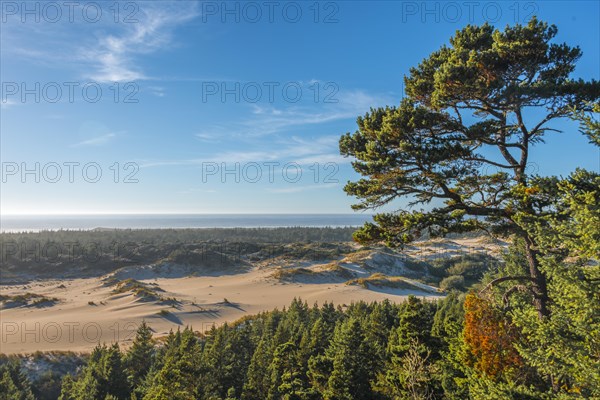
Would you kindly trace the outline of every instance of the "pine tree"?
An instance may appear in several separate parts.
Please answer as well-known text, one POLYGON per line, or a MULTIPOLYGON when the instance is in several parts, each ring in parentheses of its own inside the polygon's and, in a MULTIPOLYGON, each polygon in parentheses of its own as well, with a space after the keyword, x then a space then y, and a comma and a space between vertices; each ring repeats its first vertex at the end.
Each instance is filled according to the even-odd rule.
POLYGON ((539 246, 541 268, 549 278, 548 291, 553 299, 550 318, 540 321, 532 317, 532 311, 526 300, 531 296, 527 291, 521 292, 521 298, 514 298, 509 301, 505 296, 503 302, 510 312, 512 319, 527 340, 516 344, 520 355, 545 378, 554 395, 560 395, 584 398, 600 397, 600 341, 600 297, 598 287, 600 280, 600 207, 600 174, 579 169, 567 178, 554 181, 552 185, 541 185, 541 196, 545 196, 544 192, 552 191, 558 200, 554 204, 556 212, 534 218, 523 216, 518 223, 536 239, 539 246))
POLYGON ((392 307, 387 299, 384 302, 372 305, 373 309, 367 315, 367 319, 364 324, 366 340, 370 343, 373 350, 372 356, 374 365, 378 365, 378 368, 382 367, 385 360, 386 349, 388 344, 389 332, 395 324, 397 316, 393 315, 392 307))
POLYGON ((199 375, 199 360, 201 353, 201 348, 192 330, 186 327, 183 333, 178 332, 169 337, 168 349, 165 353, 162 368, 152 377, 152 381, 148 390, 144 397, 145 400, 164 400, 168 399, 177 400, 190 400, 196 398, 197 390, 197 379, 199 375))
POLYGON ((357 319, 352 317, 338 325, 330 345, 326 352, 327 357, 332 361, 332 368, 324 398, 332 400, 367 400, 375 397, 371 389, 371 380, 376 372, 373 368, 372 355, 370 345, 365 339, 365 334, 361 322, 357 319))
POLYGON ((308 384, 305 372, 302 367, 297 343, 291 342, 286 342, 275 349, 273 356, 273 360, 269 368, 272 384, 268 399, 279 399, 300 400, 303 398, 301 394, 308 389, 308 384))
POLYGON ((152 338, 152 332, 149 326, 143 321, 138 328, 131 347, 128 351, 124 358, 125 369, 129 386, 134 391, 142 382, 145 378, 153 362, 154 350, 154 342, 152 338))
POLYGON ((241 393, 244 380, 244 376, 250 362, 253 349, 252 345, 246 339, 250 331, 248 327, 238 325, 234 327, 224 324, 220 329, 212 331, 208 336, 204 349, 201 360, 204 373, 200 382, 200 390, 203 395, 207 397, 215 396, 222 398, 226 396, 230 388, 234 388, 237 393, 241 393))
POLYGON ((103 374, 102 374, 107 386, 106 393, 113 396, 118 399, 129 399, 129 388, 124 368, 122 362, 122 355, 118 343, 114 343, 105 353, 102 361, 104 369, 103 374))
MULTIPOLYGON (((575 80, 570 77, 581 54, 580 48, 552 42, 558 29, 534 18, 526 25, 518 25, 500 31, 487 24, 462 28, 450 40, 450 44, 433 53, 413 69, 405 79, 407 96, 398 107, 377 108, 358 119, 358 132, 344 135, 339 142, 342 155, 354 157, 353 168, 365 178, 346 184, 345 191, 361 200, 354 209, 375 209, 402 197, 410 199, 410 205, 444 202, 428 211, 406 211, 377 214, 373 223, 368 223, 354 234, 355 239, 363 243, 384 241, 390 245, 397 245, 412 241, 427 232, 430 236, 442 236, 452 232, 483 230, 497 234, 515 234, 526 242, 527 275, 504 276, 490 283, 513 282, 526 287, 534 294, 532 301, 540 319, 550 316, 547 275, 540 269, 536 239, 517 222, 521 215, 536 217, 552 211, 552 203, 533 198, 538 188, 530 170, 530 153, 534 145, 543 142, 544 135, 555 130, 550 124, 573 117, 579 112, 589 112, 600 97, 600 82, 575 80), (545 113, 537 120, 531 120, 541 112, 545 113)), ((510 295, 519 289, 507 288, 510 295)))
POLYGON ((31 389, 31 385, 28 379, 22 370, 20 364, 16 362, 10 362, 0 366, 0 392, 2 399, 11 400, 35 400, 31 389))
POLYGON ((464 369, 464 345, 462 335, 464 320, 464 311, 463 307, 465 295, 453 292, 438 302, 438 306, 432 327, 432 335, 438 339, 442 346, 440 352, 442 359, 438 362, 439 370, 439 378, 443 391, 445 397, 452 400, 461 400, 468 397, 468 386, 466 382, 467 378, 464 369))
POLYGON ((246 381, 243 387, 242 399, 246 400, 255 399, 259 399, 264 396, 269 392, 270 384, 270 376, 266 373, 272 361, 271 345, 272 341, 267 331, 260 340, 253 355, 247 372, 246 381))
POLYGON ((437 343, 434 339, 431 334, 435 312, 435 304, 430 302, 421 300, 413 296, 409 296, 407 300, 400 305, 398 321, 398 326, 393 335, 395 339, 395 345, 397 348, 393 351, 398 355, 407 350, 415 339, 423 347, 433 348, 437 343))
POLYGON ((434 304, 420 300, 412 295, 400 307, 397 327, 390 332, 387 350, 387 361, 384 371, 378 374, 375 386, 378 392, 391 398, 400 398, 423 399, 432 398, 436 393, 441 391, 434 375, 437 371, 434 362, 438 355, 439 347, 437 341, 431 336, 435 310, 434 304))
POLYGON ((95 347, 91 354, 87 365, 78 377, 74 378, 67 376, 63 385, 60 398, 63 400, 90 400, 99 398, 104 399, 106 396, 111 395, 118 399, 129 399, 129 392, 126 378, 121 360, 122 356, 118 344, 114 343, 110 348, 105 345, 99 345, 95 347))

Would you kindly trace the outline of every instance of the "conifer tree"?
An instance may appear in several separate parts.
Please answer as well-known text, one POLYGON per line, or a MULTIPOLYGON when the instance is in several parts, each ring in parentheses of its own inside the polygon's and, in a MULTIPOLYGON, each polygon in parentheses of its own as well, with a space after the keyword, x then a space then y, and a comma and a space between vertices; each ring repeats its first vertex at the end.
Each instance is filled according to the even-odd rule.
POLYGON ((34 400, 34 396, 31 390, 30 382, 21 368, 20 364, 16 362, 10 362, 1 366, 0 367, 0 392, 3 399, 10 400, 34 400))
POLYGON ((162 400, 166 399, 181 400, 188 400, 196 398, 197 390, 197 382, 199 374, 199 358, 201 354, 201 349, 198 341, 192 330, 186 327, 182 333, 179 331, 175 334, 170 335, 168 346, 169 344, 170 348, 165 352, 162 368, 153 376, 150 388, 143 398, 146 400, 162 400))
POLYGON ((131 389, 138 387, 145 378, 153 362, 154 348, 154 342, 152 338, 152 332, 149 326, 143 321, 138 328, 131 347, 128 351, 124 358, 124 363, 128 381, 131 389))
POLYGON ((519 293, 520 297, 509 299, 504 294, 503 302, 515 323, 527 340, 516 344, 520 355, 545 378, 554 395, 567 395, 592 398, 600 396, 600 387, 596 383, 600 381, 600 267, 598 263, 600 256, 600 174, 579 169, 567 178, 555 181, 553 185, 540 185, 544 191, 552 191, 557 200, 555 204, 556 213, 532 218, 525 215, 519 222, 535 239, 539 247, 541 268, 549 278, 548 290, 554 301, 550 304, 551 316, 546 320, 540 321, 532 317, 532 310, 526 305, 530 294, 526 291, 519 293))
POLYGON ((327 357, 332 361, 332 368, 324 398, 331 400, 367 400, 375 397, 371 389, 371 381, 375 373, 373 366, 370 344, 366 341, 364 331, 361 323, 358 319, 351 317, 337 326, 331 343, 326 352, 327 357))
POLYGON ((424 233, 434 236, 442 236, 451 232, 485 230, 495 234, 514 234, 523 238, 528 266, 527 274, 501 277, 490 285, 506 282, 519 283, 507 289, 510 294, 526 286, 540 319, 550 315, 547 277, 540 267, 536 239, 517 222, 520 215, 539 216, 552 211, 552 201, 532 197, 539 191, 531 169, 530 154, 536 144, 542 143, 545 135, 556 130, 556 120, 572 118, 579 112, 588 113, 600 96, 600 82, 575 80, 570 77, 581 54, 580 48, 552 42, 558 29, 534 18, 525 25, 518 24, 500 31, 487 24, 462 28, 450 40, 450 44, 433 53, 410 72, 405 79, 407 97, 398 106, 374 109, 358 120, 358 131, 344 135, 339 142, 342 155, 356 158, 351 165, 365 178, 346 184, 345 191, 361 200, 354 209, 375 209, 403 197, 413 206, 434 203, 431 209, 378 214, 353 236, 362 243, 385 241, 391 246, 410 242, 424 233))

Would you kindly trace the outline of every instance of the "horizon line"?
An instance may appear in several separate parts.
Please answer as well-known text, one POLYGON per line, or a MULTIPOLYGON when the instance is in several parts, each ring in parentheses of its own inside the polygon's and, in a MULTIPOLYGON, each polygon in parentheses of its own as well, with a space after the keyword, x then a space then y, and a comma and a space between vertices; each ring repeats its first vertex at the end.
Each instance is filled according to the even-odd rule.
POLYGON ((375 214, 365 212, 331 213, 285 213, 271 212, 267 213, 263 212, 246 212, 248 213, 231 212, 199 213, 189 212, 191 213, 182 212, 175 213, 173 212, 147 212, 139 213, 117 212, 100 212, 98 213, 0 213, 0 218, 4 217, 23 216, 99 216, 122 215, 146 215, 150 216, 155 215, 171 215, 190 216, 225 215, 301 215, 363 215, 373 215, 375 214))

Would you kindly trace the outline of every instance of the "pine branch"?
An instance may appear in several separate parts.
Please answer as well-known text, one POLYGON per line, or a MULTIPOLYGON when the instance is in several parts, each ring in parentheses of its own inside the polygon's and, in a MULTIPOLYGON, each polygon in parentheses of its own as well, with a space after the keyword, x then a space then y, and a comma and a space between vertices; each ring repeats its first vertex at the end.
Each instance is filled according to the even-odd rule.
POLYGON ((507 277, 503 277, 497 278, 493 280, 484 287, 479 293, 480 294, 492 288, 493 286, 506 281, 526 281, 535 282, 534 278, 530 276, 505 276, 507 277))

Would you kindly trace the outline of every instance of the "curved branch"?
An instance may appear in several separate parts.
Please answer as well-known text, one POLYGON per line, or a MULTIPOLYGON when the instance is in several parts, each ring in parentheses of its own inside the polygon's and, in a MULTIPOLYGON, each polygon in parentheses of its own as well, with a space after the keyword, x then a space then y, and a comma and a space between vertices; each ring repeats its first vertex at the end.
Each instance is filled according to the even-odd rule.
POLYGON ((464 159, 468 161, 474 161, 486 163, 501 168, 508 169, 512 169, 515 167, 514 166, 498 163, 484 158, 476 157, 465 157, 464 159))
POLYGON ((529 276, 508 276, 499 278, 493 280, 484 287, 479 293, 480 294, 491 288, 495 285, 506 281, 525 281, 534 282, 535 284, 535 279, 529 276))

